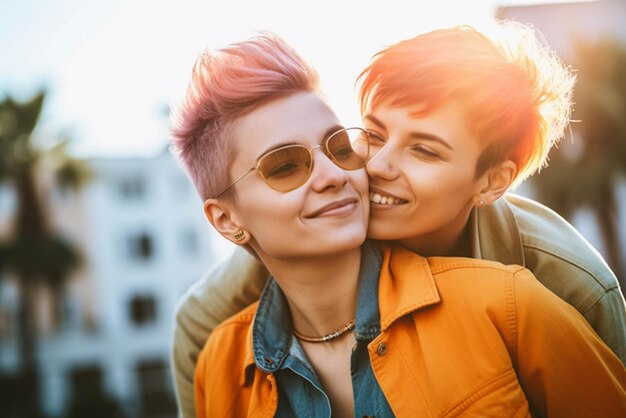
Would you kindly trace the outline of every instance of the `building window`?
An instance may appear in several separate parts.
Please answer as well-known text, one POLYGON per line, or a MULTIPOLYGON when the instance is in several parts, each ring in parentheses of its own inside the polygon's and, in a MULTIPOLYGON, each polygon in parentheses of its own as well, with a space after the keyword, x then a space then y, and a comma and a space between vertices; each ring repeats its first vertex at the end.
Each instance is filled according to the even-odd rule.
POLYGON ((154 252, 154 243, 152 238, 147 232, 143 232, 129 237, 128 244, 129 248, 128 249, 131 259, 135 260, 146 261, 150 260, 153 256, 154 252))
POLYGON ((130 317, 133 323, 138 326, 142 326, 155 321, 157 308, 155 298, 152 296, 136 296, 129 302, 130 317))
POLYGON ((139 176, 130 176, 121 178, 117 184, 118 192, 123 199, 128 200, 137 200, 141 199, 145 196, 146 192, 146 184, 143 177, 139 176))
POLYGON ((139 362, 136 369, 139 386, 141 410, 141 416, 148 416, 152 417, 163 416, 174 416, 176 411, 175 404, 172 391, 169 385, 169 373, 165 361, 157 359, 155 360, 147 360, 139 362))
POLYGON ((81 418, 86 417, 95 418, 118 417, 122 412, 120 405, 105 391, 103 383, 103 371, 99 365, 94 364, 74 368, 69 374, 69 378, 71 389, 71 395, 69 407, 66 412, 65 416, 69 418, 81 418))

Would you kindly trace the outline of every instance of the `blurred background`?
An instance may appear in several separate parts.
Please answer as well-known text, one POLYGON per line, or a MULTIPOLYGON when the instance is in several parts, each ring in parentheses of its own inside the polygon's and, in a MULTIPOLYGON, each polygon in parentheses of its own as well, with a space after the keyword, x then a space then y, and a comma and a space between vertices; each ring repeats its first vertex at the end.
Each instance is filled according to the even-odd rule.
POLYGON ((481 26, 498 17, 534 24, 568 64, 577 69, 576 105, 571 132, 551 154, 551 165, 517 190, 542 201, 569 219, 606 259, 621 280, 626 278, 626 179, 626 0, 564 2, 508 0, 407 1, 387 0, 383 6, 360 2, 317 1, 311 4, 279 1, 247 2, 113 0, 94 2, 71 0, 0 0, 0 417, 175 417, 175 406, 169 364, 169 347, 176 300, 213 263, 233 249, 214 233, 203 216, 200 200, 187 177, 168 151, 169 110, 183 96, 194 60, 205 47, 214 48, 252 36, 257 30, 270 29, 284 38, 318 69, 329 102, 346 125, 360 124, 352 83, 374 52, 386 45, 438 27, 467 23, 481 26))

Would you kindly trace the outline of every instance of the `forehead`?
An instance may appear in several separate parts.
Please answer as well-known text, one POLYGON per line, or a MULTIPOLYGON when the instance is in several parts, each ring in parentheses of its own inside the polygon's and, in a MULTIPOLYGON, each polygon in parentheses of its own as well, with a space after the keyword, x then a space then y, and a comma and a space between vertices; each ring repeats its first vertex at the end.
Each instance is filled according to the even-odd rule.
POLYGON ((237 120, 233 127, 232 136, 237 152, 237 160, 255 161, 266 149, 285 143, 300 143, 311 147, 320 143, 328 129, 339 124, 338 119, 334 113, 315 93, 298 92, 285 97, 273 100, 261 106, 237 120))

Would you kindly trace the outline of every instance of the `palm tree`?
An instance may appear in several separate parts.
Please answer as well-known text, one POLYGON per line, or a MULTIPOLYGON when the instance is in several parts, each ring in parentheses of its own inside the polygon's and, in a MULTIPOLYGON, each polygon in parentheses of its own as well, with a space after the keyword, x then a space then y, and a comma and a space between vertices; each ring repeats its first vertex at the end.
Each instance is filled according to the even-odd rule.
POLYGON ((573 66, 578 69, 578 79, 574 94, 575 108, 573 119, 581 121, 573 124, 575 144, 567 141, 560 150, 551 152, 550 166, 534 179, 532 184, 538 193, 538 198, 568 219, 578 207, 587 207, 593 210, 605 244, 607 261, 621 281, 622 287, 626 286, 626 273, 622 259, 618 221, 616 187, 617 182, 626 172, 626 77, 626 47, 617 41, 606 39, 593 43, 580 42, 576 45, 573 66))
POLYGON ((38 366, 36 361, 37 333, 34 317, 35 295, 37 287, 45 285, 57 295, 72 271, 79 265, 80 257, 78 249, 64 239, 52 229, 46 216, 45 208, 47 207, 38 177, 44 169, 43 161, 55 157, 56 167, 52 173, 60 186, 78 188, 86 178, 88 172, 83 164, 64 155, 63 143, 46 150, 36 146, 33 140, 33 132, 39 119, 45 94, 42 90, 25 103, 19 103, 7 96, 0 104, 0 183, 8 183, 15 193, 17 206, 8 237, 0 238, 0 272, 12 273, 19 285, 18 339, 22 376, 18 381, 25 386, 15 392, 26 394, 24 403, 14 400, 23 416, 35 416, 40 413, 38 382, 38 366))

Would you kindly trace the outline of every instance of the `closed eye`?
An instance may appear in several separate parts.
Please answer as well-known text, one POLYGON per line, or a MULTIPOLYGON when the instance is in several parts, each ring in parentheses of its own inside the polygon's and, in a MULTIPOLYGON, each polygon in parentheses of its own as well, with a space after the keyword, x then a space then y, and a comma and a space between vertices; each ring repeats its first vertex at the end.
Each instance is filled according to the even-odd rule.
POLYGON ((339 160, 350 158, 354 152, 354 150, 351 146, 347 145, 349 146, 344 146, 334 149, 333 150, 333 156, 339 160))
POLYGON ((371 146, 380 146, 384 145, 386 141, 382 135, 376 132, 371 130, 367 130, 368 136, 368 140, 371 146))
POLYGON ((412 151, 419 154, 421 156, 432 159, 440 159, 442 158, 440 154, 438 152, 427 146, 421 144, 411 148, 412 151))
POLYGON ((292 174, 301 168, 299 164, 291 161, 292 162, 286 162, 272 168, 269 172, 265 173, 265 177, 268 178, 272 177, 275 178, 281 178, 286 177, 292 174))

